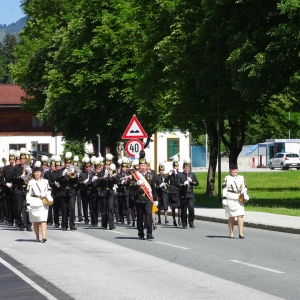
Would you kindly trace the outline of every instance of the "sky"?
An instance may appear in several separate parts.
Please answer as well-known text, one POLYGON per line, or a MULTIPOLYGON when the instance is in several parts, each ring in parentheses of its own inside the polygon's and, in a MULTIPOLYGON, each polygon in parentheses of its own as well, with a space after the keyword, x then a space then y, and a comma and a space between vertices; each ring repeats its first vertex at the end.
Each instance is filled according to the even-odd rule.
POLYGON ((20 7, 20 0, 0 0, 0 24, 4 25, 4 24, 8 25, 17 21, 21 18, 25 16, 20 7))

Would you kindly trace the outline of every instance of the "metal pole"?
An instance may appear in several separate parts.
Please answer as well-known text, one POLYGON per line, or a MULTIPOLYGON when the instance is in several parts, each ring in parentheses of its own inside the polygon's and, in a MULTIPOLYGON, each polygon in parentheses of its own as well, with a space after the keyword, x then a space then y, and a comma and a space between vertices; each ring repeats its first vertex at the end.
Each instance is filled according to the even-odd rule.
POLYGON ((222 203, 221 192, 221 152, 220 145, 221 141, 220 140, 221 122, 220 113, 220 42, 219 29, 218 31, 218 35, 217 44, 218 42, 217 53, 218 61, 217 65, 218 81, 218 199, 219 203, 222 203))
POLYGON ((99 152, 98 154, 100 157, 101 153, 100 145, 101 147, 100 142, 100 134, 97 134, 98 140, 98 152, 99 152))

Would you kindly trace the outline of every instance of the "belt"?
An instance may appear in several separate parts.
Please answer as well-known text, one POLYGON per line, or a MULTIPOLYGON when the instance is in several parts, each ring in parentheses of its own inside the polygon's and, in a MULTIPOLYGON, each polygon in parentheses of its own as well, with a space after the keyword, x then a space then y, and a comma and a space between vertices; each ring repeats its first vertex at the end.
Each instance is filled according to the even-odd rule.
POLYGON ((31 197, 34 197, 39 198, 39 196, 35 195, 31 195, 31 197))
POLYGON ((237 194, 241 193, 240 192, 231 190, 227 190, 227 192, 237 194))

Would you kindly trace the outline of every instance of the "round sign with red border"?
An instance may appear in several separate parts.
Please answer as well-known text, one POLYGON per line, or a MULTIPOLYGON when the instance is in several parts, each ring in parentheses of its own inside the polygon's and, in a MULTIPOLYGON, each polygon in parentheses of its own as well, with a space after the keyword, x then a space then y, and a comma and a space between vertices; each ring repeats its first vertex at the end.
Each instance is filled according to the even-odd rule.
POLYGON ((140 140, 136 139, 132 139, 127 142, 125 148, 126 151, 129 156, 133 157, 137 154, 142 150, 144 149, 144 145, 140 140))

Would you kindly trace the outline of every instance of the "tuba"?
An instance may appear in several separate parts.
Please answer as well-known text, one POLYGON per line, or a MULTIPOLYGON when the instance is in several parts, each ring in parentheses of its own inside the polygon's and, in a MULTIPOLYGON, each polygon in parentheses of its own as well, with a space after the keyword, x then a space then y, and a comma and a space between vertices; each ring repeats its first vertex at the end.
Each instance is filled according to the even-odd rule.
POLYGON ((76 166, 72 165, 71 164, 68 168, 68 176, 71 178, 76 178, 77 176, 76 170, 76 166))

